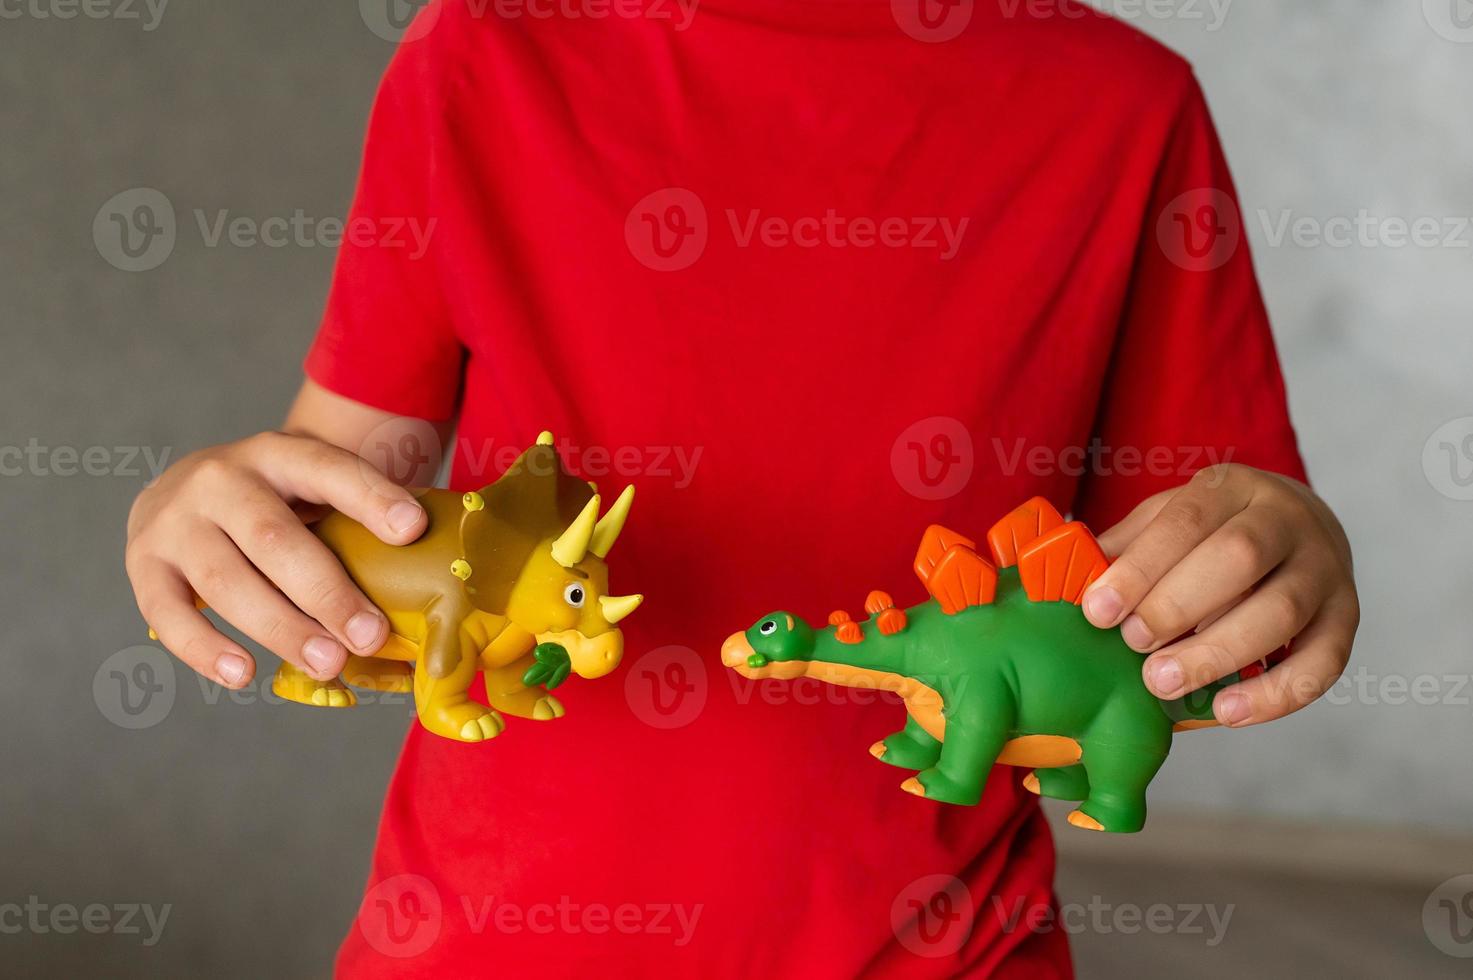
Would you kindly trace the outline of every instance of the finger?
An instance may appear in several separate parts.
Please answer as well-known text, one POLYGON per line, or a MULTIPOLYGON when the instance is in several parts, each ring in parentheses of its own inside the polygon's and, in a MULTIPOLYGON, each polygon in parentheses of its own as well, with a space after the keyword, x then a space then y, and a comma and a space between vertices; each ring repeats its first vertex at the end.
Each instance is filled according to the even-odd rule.
POLYGON ((1222 724, 1236 728, 1277 720, 1312 703, 1324 694, 1340 676, 1348 661, 1359 619, 1359 606, 1352 592, 1327 603, 1321 612, 1296 639, 1293 652, 1282 662, 1261 675, 1228 688, 1214 698, 1214 713, 1222 724))
POLYGON ((388 620, 356 586, 335 555, 300 520, 270 487, 263 484, 244 492, 240 499, 212 514, 247 559, 294 604, 357 654, 367 656, 377 651, 388 635, 388 620))
MULTIPOLYGON (((1096 627, 1109 628, 1121 623, 1165 574, 1194 548, 1246 506, 1248 497, 1226 485, 1209 487, 1208 481, 1195 478, 1165 502, 1159 512, 1122 551, 1084 596, 1083 607, 1088 618, 1096 627)), ((1132 630, 1128 633, 1122 630, 1127 642, 1136 649, 1146 649, 1151 645, 1141 631, 1132 630)))
POLYGON ((1166 504, 1181 488, 1177 487, 1148 497, 1136 506, 1125 518, 1098 536, 1098 542, 1105 553, 1110 557, 1118 556, 1124 549, 1159 513, 1166 504))
POLYGON ((215 529, 213 533, 200 536, 183 571, 194 591, 213 609, 248 636, 280 657, 320 680, 326 680, 340 673, 346 661, 347 650, 318 624, 304 614, 263 578, 222 531, 215 529))
POLYGON ((1329 593, 1328 576, 1321 574, 1319 564, 1307 561, 1289 565, 1269 576, 1251 596, 1239 604, 1210 628, 1150 655, 1143 665, 1143 677, 1153 693, 1166 700, 1181 697, 1261 659, 1293 640, 1309 623, 1329 593))
POLYGON ((418 538, 427 525, 427 515, 411 491, 395 483, 366 461, 350 452, 318 440, 269 432, 251 450, 258 469, 273 487, 283 495, 318 504, 327 504, 362 524, 387 544, 404 544, 418 538))
POLYGON ((1293 539, 1266 508, 1249 508, 1236 515, 1172 567, 1139 603, 1129 621, 1131 627, 1127 642, 1142 652, 1151 651, 1192 630, 1243 595, 1283 562, 1292 551, 1293 539), (1153 641, 1141 647, 1135 642, 1148 637, 1153 641))
POLYGON ((255 671, 255 659, 241 646, 224 635, 196 608, 193 591, 178 571, 161 561, 148 561, 128 569, 140 612, 161 643, 182 662, 201 675, 231 689, 239 689, 249 682, 255 671))

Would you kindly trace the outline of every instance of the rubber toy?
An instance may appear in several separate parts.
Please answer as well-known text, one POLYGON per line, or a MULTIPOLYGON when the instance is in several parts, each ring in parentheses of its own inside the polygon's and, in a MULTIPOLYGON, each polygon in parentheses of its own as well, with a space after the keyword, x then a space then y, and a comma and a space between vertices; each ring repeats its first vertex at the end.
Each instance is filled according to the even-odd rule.
POLYGON ((1098 630, 1078 608, 1085 590, 1110 564, 1091 532, 1078 522, 1066 523, 1051 503, 1036 497, 990 528, 985 556, 973 540, 938 525, 926 529, 913 566, 930 599, 904 611, 883 591, 869 593, 863 622, 840 610, 831 614, 826 628, 815 629, 790 612, 773 612, 723 643, 722 662, 749 679, 809 677, 837 685, 895 692, 905 702, 905 727, 870 747, 878 760, 916 773, 900 785, 908 793, 949 804, 976 805, 993 764, 1029 768, 1023 785, 1034 794, 1080 803, 1067 819, 1078 828, 1123 833, 1140 831, 1146 819, 1146 789, 1168 755, 1173 732, 1216 725, 1210 706, 1216 690, 1263 670, 1261 662, 1178 701, 1159 701, 1142 683, 1142 656, 1124 643, 1118 629, 1098 630))
POLYGON ((499 479, 478 491, 461 494, 439 489, 415 491, 429 518, 427 530, 413 544, 387 546, 356 521, 334 511, 313 526, 368 598, 389 617, 391 636, 372 658, 352 656, 341 677, 320 681, 284 661, 276 671, 271 690, 286 700, 314 706, 347 707, 357 703, 349 685, 381 691, 413 692, 418 719, 429 732, 461 742, 482 742, 503 732, 505 714, 541 721, 562 717, 565 709, 549 692, 571 673, 595 679, 615 670, 623 654, 623 637, 616 625, 641 605, 643 595, 609 595, 607 558, 628 518, 635 488, 626 487, 602 518, 596 487, 567 473, 547 431, 499 479), (488 706, 472 701, 467 695, 477 671, 483 671, 488 706))

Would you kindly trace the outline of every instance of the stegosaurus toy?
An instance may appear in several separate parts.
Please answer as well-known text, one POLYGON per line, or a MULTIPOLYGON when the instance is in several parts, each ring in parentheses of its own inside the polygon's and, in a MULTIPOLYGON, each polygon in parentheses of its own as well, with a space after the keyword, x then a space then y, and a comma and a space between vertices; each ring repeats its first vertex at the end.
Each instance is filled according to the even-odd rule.
MULTIPOLYGON (((888 593, 871 592, 864 606, 870 618, 861 624, 841 610, 830 614, 828 628, 816 630, 786 611, 769 614, 723 643, 722 662, 750 679, 810 677, 844 686, 894 691, 903 699, 908 715, 904 728, 871 746, 871 753, 885 763, 918 772, 901 784, 911 794, 947 803, 975 805, 993 764, 1032 768, 1023 785, 1036 794, 1080 803, 1068 822, 1082 828, 1124 833, 1140 831, 1146 816, 1145 791, 1169 752, 1173 731, 1214 726, 1211 705, 1214 692, 1241 679, 1235 674, 1180 700, 1163 702, 1146 690, 1141 675, 1142 656, 1124 643, 1118 629, 1097 629, 1078 608, 1085 590, 1110 564, 1092 534, 1080 523, 1067 523, 1049 502, 1036 497, 996 524, 987 535, 990 561, 965 536, 936 525, 926 530, 913 567, 932 598, 908 610, 898 609, 888 593)), ((1243 678, 1263 668, 1257 665, 1240 673, 1243 678)))

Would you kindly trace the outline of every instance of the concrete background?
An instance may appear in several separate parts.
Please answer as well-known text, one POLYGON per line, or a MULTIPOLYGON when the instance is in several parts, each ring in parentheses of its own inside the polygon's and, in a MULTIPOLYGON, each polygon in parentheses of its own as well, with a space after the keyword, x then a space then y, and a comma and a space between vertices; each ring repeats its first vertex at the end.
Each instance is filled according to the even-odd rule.
MULTIPOLYGON (((7 356, 0 360, 0 445, 88 450, 95 475, 69 475, 66 452, 0 478, 0 550, 8 560, 0 602, 0 700, 7 773, 0 805, 0 900, 171 905, 163 941, 151 950, 129 935, 0 934, 0 962, 60 974, 104 968, 116 974, 320 975, 355 908, 377 810, 403 729, 378 711, 325 714, 236 703, 128 648, 144 639, 120 565, 124 516, 149 467, 124 446, 172 456, 276 424, 299 380, 298 365, 322 305, 333 255, 325 246, 206 247, 192 213, 329 218, 346 211, 373 85, 391 50, 353 3, 297 5, 287 14, 255 5, 174 1, 159 16, 140 4, 62 20, 47 1, 6 7, 0 37, 0 316, 7 356), (119 271, 94 244, 93 218, 114 195, 142 186, 164 193, 178 213, 178 239, 166 262, 147 272, 119 271), (166 719, 135 731, 110 721, 119 677, 174 689, 166 719)), ((1229 814, 1375 825, 1406 833, 1473 831, 1473 562, 1473 491, 1451 477, 1473 475, 1473 232, 1455 222, 1473 215, 1473 136, 1466 95, 1473 87, 1473 29, 1448 15, 1473 13, 1466 0, 1391 3, 1384 0, 1236 0, 1217 26, 1212 4, 1167 3, 1164 18, 1124 0, 1105 5, 1195 61, 1235 168, 1310 470, 1356 542, 1365 618, 1350 680, 1331 701, 1263 730, 1186 740, 1153 791, 1153 803, 1229 814), (1381 220, 1432 217, 1457 245, 1337 247, 1273 240, 1284 213, 1319 224, 1365 212, 1381 220)), ((1447 875, 1473 871, 1473 854, 1449 852, 1447 875)))

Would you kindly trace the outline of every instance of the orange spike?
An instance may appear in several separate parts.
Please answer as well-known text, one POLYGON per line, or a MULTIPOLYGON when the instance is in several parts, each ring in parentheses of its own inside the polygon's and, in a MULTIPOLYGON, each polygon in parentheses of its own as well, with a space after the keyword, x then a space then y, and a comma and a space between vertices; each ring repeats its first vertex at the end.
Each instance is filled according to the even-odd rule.
POLYGON ((1108 566, 1108 561, 1091 532, 1082 523, 1072 522, 1043 535, 1021 549, 1018 558, 1021 582, 1030 600, 1036 602, 1052 602, 1065 601, 1078 605, 1087 585, 1095 580, 1108 566))
POLYGON ((952 546, 961 545, 969 549, 975 549, 975 542, 958 533, 939 525, 932 525, 925 531, 912 567, 923 584, 928 581, 935 567, 952 546))
POLYGON ((872 616, 895 606, 894 600, 887 592, 876 590, 869 593, 865 602, 865 612, 872 616))
POLYGON ((908 623, 907 615, 903 610, 892 607, 880 612, 877 621, 878 629, 882 635, 893 635, 904 630, 908 623))
POLYGON ((999 568, 1006 568, 1017 564, 1019 553, 1034 540, 1061 526, 1064 522, 1062 517, 1049 501, 1041 497, 1034 497, 1013 511, 993 526, 988 532, 987 539, 994 561, 999 568))
POLYGON ((926 585, 931 595, 935 597, 947 615, 954 615, 971 606, 989 604, 994 601, 998 574, 996 568, 969 548, 958 545, 949 549, 935 568, 926 585))
POLYGON ((846 644, 857 644, 862 642, 863 636, 860 625, 851 620, 839 625, 835 635, 839 641, 846 644))
POLYGON ((831 626, 839 626, 845 623, 852 622, 852 616, 844 610, 835 610, 828 615, 828 624, 831 626))

